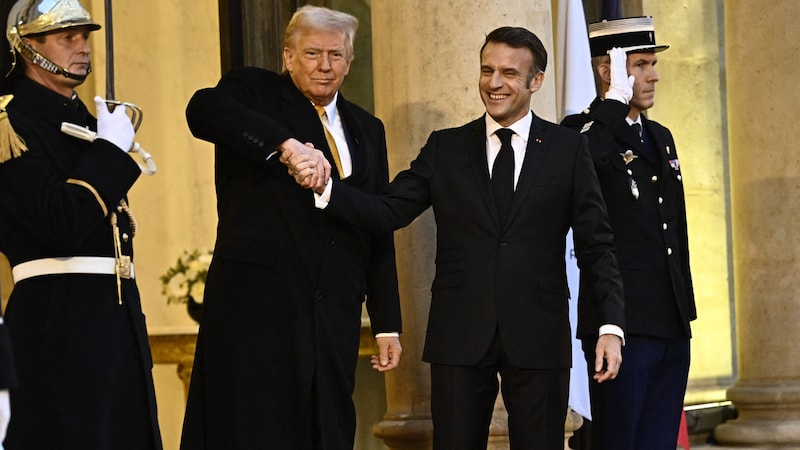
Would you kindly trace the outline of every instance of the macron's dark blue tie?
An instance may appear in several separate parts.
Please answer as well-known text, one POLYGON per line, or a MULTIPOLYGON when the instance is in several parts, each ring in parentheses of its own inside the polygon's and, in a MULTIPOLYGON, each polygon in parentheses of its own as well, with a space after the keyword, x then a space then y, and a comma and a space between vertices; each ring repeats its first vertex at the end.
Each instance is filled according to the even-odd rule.
POLYGON ((511 143, 511 138, 514 133, 511 129, 503 128, 495 132, 501 142, 501 148, 494 162, 491 179, 496 203, 500 220, 503 225, 509 215, 514 191, 514 152, 511 143))

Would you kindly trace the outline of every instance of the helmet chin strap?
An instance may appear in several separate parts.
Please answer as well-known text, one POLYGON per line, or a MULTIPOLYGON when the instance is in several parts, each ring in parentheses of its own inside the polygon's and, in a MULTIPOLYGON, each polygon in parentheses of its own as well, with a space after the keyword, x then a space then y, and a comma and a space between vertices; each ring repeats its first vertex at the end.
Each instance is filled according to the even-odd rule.
MULTIPOLYGON (((82 75, 78 75, 70 72, 65 68, 59 66, 34 49, 17 34, 16 27, 13 27, 8 34, 13 47, 21 54, 25 56, 31 60, 33 64, 37 65, 49 72, 55 74, 59 74, 67 78, 81 82, 85 81, 92 70, 90 61, 88 64, 86 74, 82 75)), ((12 71, 16 61, 16 55, 14 55, 14 60, 12 64, 12 71)))
POLYGON ((47 71, 54 74, 59 74, 67 78, 81 82, 85 81, 87 77, 91 72, 91 63, 90 61, 87 67, 86 75, 78 75, 70 72, 65 68, 59 66, 25 44, 29 52, 21 51, 21 53, 30 58, 32 62, 47 71))
POLYGON ((81 82, 85 81, 88 76, 91 72, 91 62, 88 63, 87 70, 85 75, 78 75, 70 72, 65 68, 59 66, 39 53, 34 51, 34 57, 31 59, 33 63, 41 67, 45 70, 52 73, 61 75, 67 78, 81 82))

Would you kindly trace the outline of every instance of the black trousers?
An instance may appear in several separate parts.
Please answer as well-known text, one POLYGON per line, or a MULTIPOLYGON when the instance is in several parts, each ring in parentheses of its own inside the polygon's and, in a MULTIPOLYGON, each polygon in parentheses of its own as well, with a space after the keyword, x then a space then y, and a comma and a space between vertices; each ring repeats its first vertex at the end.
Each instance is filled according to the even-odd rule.
POLYGON ((488 442, 489 427, 497 395, 501 388, 508 415, 508 425, 511 450, 564 450, 564 426, 567 408, 569 384, 569 370, 535 370, 515 367, 508 362, 497 333, 490 349, 476 366, 455 366, 431 364, 431 407, 433 423, 434 450, 485 450, 488 442))
MULTIPOLYGON (((622 351, 623 362, 616 379, 599 384, 590 380, 590 394, 592 406, 592 450, 674 450, 676 447, 684 396, 687 384, 690 358, 690 347, 689 338, 670 340, 628 335, 622 351)), ((594 352, 594 342, 585 340, 582 344, 590 371, 593 366, 594 352)))

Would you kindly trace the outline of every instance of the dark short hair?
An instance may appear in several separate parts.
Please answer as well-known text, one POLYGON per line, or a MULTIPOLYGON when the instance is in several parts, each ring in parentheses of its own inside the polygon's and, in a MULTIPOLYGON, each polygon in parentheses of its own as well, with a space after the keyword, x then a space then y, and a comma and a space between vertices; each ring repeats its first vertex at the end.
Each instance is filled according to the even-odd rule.
POLYGON ((532 32, 522 27, 501 27, 492 31, 487 35, 484 43, 481 48, 480 55, 489 42, 496 43, 502 43, 514 48, 526 48, 530 50, 533 56, 533 65, 529 78, 529 82, 539 71, 544 72, 547 64, 547 53, 541 40, 532 32))

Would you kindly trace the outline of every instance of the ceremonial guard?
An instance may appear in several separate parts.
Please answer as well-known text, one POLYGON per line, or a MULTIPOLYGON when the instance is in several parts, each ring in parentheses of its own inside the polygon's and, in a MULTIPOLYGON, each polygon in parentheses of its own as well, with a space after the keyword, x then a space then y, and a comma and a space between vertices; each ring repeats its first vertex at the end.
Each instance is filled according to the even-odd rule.
MULTIPOLYGON (((11 417, 5 449, 161 449, 146 327, 136 284, 132 242, 138 227, 125 197, 142 171, 127 152, 134 148, 135 129, 124 108, 95 96, 97 120, 73 91, 91 73, 88 39, 91 32, 101 29, 77 0, 19 0, 10 10, 6 35, 11 48, 3 54, 0 112, 0 250, 9 258, 14 282, 5 317, 13 349, 18 386, 11 390, 11 417), (84 137, 74 137, 61 131, 65 126, 84 130, 84 137)), ((7 13, 9 3, 0 3, 7 13)))
MULTIPOLYGON (((592 23, 589 28, 592 62, 600 89, 599 96, 583 113, 566 117, 562 124, 587 136, 614 235, 625 300, 625 345, 622 350, 623 362, 617 379, 604 384, 590 383, 593 450, 674 450, 688 377, 690 354, 690 322, 697 317, 690 270, 685 196, 681 167, 672 134, 667 128, 645 116, 645 112, 654 105, 656 85, 660 78, 656 70, 657 54, 669 46, 656 44, 652 17, 636 17, 592 23)), ((592 279, 582 276, 578 332, 591 371, 593 361, 597 319, 592 317, 592 306, 597 300, 591 289, 592 279)))

